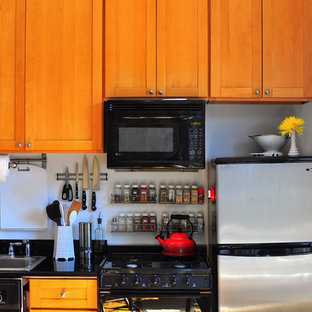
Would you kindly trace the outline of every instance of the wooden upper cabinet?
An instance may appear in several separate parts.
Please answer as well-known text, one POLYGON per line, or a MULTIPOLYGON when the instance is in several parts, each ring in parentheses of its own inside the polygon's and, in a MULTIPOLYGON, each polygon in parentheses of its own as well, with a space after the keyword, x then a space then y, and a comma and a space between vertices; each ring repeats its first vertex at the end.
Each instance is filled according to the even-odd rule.
POLYGON ((26 45, 25 104, 25 141, 27 151, 87 151, 100 152, 102 148, 102 40, 102 21, 103 9, 102 0, 27 0, 26 17, 26 45))
POLYGON ((208 13, 207 0, 107 0, 105 10, 105 97, 152 97, 159 96, 174 97, 178 96, 187 97, 208 97, 208 26, 207 17, 208 13))
POLYGON ((155 96, 156 92, 156 0, 106 0, 105 5, 105 97, 138 97, 155 96))
POLYGON ((264 95, 267 97, 285 97, 289 98, 312 97, 312 0, 263 0, 263 79, 264 95))
POLYGON ((207 97, 208 93, 208 25, 207 21, 208 9, 207 0, 157 0, 157 96, 178 97, 207 97))
POLYGON ((25 6, 25 2, 20 0, 0 0, 0 90, 0 151, 6 150, 17 151, 23 148, 24 142, 24 64, 24 50, 23 46, 25 33, 25 19, 24 14, 25 6))
POLYGON ((244 98, 261 97, 262 91, 262 51, 261 16, 261 0, 211 0, 211 88, 211 97, 232 98, 244 98))

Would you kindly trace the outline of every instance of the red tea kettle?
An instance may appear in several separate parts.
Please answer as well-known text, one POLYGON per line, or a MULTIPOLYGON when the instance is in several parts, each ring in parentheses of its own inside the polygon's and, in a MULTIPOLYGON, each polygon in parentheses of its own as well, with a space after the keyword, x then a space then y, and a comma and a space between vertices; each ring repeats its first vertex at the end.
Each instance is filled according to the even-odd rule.
POLYGON ((167 237, 166 241, 163 239, 162 232, 155 237, 159 242, 163 248, 162 254, 166 256, 173 257, 190 257, 196 255, 196 246, 195 242, 192 238, 193 230, 193 225, 190 221, 188 215, 178 215, 173 214, 175 215, 171 215, 171 218, 166 227, 167 237), (174 219, 183 220, 187 220, 191 225, 191 233, 188 235, 184 233, 174 233, 169 237, 170 232, 169 231, 169 225, 174 219))

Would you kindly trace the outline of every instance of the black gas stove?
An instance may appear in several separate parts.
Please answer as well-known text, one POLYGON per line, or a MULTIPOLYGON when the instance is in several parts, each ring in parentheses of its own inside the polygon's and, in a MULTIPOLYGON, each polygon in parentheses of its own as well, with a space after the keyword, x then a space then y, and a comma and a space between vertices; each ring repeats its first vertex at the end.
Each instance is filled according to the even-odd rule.
POLYGON ((199 255, 189 258, 172 258, 166 257, 159 253, 113 253, 100 264, 100 289, 126 289, 147 290, 151 289, 158 290, 162 289, 179 290, 207 290, 211 288, 211 270, 209 265, 205 256, 199 255))

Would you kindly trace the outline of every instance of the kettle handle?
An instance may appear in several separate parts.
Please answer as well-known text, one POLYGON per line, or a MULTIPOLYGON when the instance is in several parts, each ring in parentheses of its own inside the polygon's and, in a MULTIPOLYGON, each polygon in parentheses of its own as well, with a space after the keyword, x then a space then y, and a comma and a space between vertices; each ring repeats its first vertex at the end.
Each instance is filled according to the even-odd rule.
POLYGON ((192 239, 193 232, 194 230, 192 222, 189 219, 189 215, 172 214, 169 222, 167 223, 166 228, 167 238, 169 238, 170 234, 169 230, 169 226, 170 222, 175 219, 180 220, 187 220, 191 225, 191 233, 189 234, 189 238, 192 239))

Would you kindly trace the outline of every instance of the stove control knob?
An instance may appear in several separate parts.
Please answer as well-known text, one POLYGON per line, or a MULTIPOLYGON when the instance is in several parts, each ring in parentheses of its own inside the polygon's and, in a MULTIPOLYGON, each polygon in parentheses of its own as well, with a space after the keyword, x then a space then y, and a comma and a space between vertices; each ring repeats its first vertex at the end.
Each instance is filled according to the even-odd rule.
POLYGON ((179 280, 179 278, 177 276, 173 275, 172 277, 172 281, 171 282, 172 286, 176 286, 178 284, 179 280))
POLYGON ((128 277, 126 275, 122 275, 121 280, 121 285, 126 285, 128 281, 128 277))
POLYGON ((190 276, 186 275, 184 282, 185 285, 188 286, 191 284, 191 280, 192 281, 190 276))
POLYGON ((154 286, 157 286, 160 282, 160 278, 156 275, 155 274, 152 281, 154 286))
POLYGON ((135 278, 135 284, 136 286, 140 286, 142 283, 142 278, 138 275, 136 275, 135 278))

